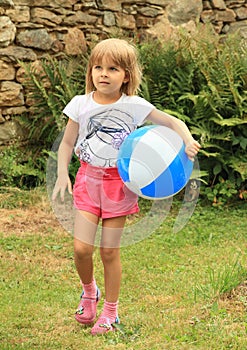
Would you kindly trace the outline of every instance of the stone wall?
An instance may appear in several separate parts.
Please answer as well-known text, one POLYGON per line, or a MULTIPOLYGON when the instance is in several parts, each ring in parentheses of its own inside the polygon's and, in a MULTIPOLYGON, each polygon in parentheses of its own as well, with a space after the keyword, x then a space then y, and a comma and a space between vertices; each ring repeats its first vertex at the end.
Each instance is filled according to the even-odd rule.
POLYGON ((18 60, 35 62, 48 53, 55 56, 64 54, 75 55, 85 52, 89 44, 104 38, 110 34, 130 36, 136 35, 140 37, 151 36, 167 39, 171 38, 176 29, 182 26, 192 31, 198 22, 207 23, 212 23, 217 33, 222 34, 230 33, 239 30, 243 37, 247 39, 247 5, 246 0, 213 0, 209 1, 199 0, 89 0, 77 0, 0 0, 0 134, 0 145, 18 136, 22 136, 19 126, 15 121, 14 116, 19 115, 29 110, 23 91, 23 73, 18 64, 18 60))

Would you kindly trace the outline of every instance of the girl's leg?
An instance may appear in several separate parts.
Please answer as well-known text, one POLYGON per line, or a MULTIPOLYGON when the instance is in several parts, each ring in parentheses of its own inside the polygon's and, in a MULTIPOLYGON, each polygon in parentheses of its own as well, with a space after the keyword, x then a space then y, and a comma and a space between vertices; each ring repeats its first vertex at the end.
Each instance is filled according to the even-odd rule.
POLYGON ((125 216, 121 217, 108 219, 104 219, 102 225, 102 235, 100 251, 103 264, 104 268, 105 290, 105 301, 103 311, 99 319, 95 325, 92 330, 92 335, 101 334, 113 329, 111 325, 113 323, 115 323, 118 318, 118 301, 120 289, 122 271, 120 257, 120 245, 121 237, 123 230, 126 218, 125 216))
POLYGON ((93 259, 94 243, 97 226, 99 218, 93 214, 87 212, 79 211, 76 214, 75 222, 74 235, 74 255, 75 263, 81 282, 83 289, 83 294, 81 295, 81 299, 77 309, 75 317, 77 321, 83 324, 88 324, 93 322, 96 316, 96 307, 100 297, 93 275, 93 259))
POLYGON ((74 254, 75 264, 80 278, 83 283, 87 284, 93 281, 93 260, 94 244, 97 227, 99 220, 97 216, 91 213, 83 211, 77 211, 75 218, 74 235, 74 254))
POLYGON ((122 270, 121 266, 120 255, 120 245, 121 237, 126 219, 125 215, 121 217, 114 218, 108 219, 104 219, 103 222, 102 234, 100 251, 103 264, 104 268, 105 290, 105 297, 108 302, 115 302, 118 300, 120 288, 122 270))

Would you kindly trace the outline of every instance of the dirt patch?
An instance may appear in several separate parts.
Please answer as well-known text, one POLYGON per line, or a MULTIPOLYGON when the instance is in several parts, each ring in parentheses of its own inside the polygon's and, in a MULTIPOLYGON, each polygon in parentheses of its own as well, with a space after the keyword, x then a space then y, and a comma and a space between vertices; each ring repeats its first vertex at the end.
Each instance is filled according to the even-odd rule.
POLYGON ((231 305, 235 308, 237 308, 241 309, 242 312, 244 308, 247 312, 247 280, 235 288, 230 292, 226 294, 222 297, 223 302, 225 302, 231 305))
POLYGON ((27 209, 1 209, 0 214, 0 231, 5 235, 9 235, 14 233, 19 236, 24 235, 40 232, 44 233, 48 231, 55 230, 61 231, 63 230, 60 224, 51 210, 49 213, 46 209, 45 211, 41 208, 32 207, 27 209))

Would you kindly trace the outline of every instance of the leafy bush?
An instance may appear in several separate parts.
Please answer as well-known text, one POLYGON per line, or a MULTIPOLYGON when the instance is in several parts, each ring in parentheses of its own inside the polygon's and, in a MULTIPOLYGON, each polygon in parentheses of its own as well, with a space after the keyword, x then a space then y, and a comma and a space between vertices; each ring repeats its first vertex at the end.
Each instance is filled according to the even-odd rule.
POLYGON ((54 59, 48 56, 40 62, 39 66, 28 63, 20 63, 26 73, 26 78, 25 87, 27 99, 31 101, 30 116, 24 120, 25 125, 29 130, 30 141, 36 143, 38 141, 41 146, 50 148, 58 135, 65 127, 66 121, 63 117, 62 111, 66 104, 77 94, 83 93, 85 83, 83 78, 85 74, 85 67, 86 57, 78 58, 73 58, 67 57, 62 60, 54 59))
MULTIPOLYGON (((31 63, 19 62, 26 72, 26 79, 24 84, 26 97, 31 105, 29 116, 22 116, 22 122, 28 131, 30 150, 32 154, 29 165, 36 169, 37 167, 37 173, 33 180, 33 187, 45 182, 46 168, 46 162, 53 144, 57 139, 64 128, 66 124, 66 118, 63 117, 62 111, 66 104, 76 95, 84 92, 85 81, 84 80, 86 65, 86 56, 77 58, 65 57, 61 60, 47 56, 41 61, 39 65, 31 63)), ((77 163, 75 157, 73 157, 71 168, 74 174, 74 169, 77 163)), ((8 185, 18 185, 14 179, 9 179, 8 185)))
POLYGON ((228 37, 223 39, 204 27, 199 27, 198 31, 193 35, 181 31, 179 42, 174 44, 155 42, 155 49, 153 43, 144 44, 140 48, 145 78, 142 88, 142 95, 160 108, 178 117, 186 122, 195 138, 199 140, 202 145, 202 149, 199 155, 200 167, 208 172, 207 182, 209 187, 203 193, 217 205, 243 192, 246 185, 247 173, 247 125, 247 66, 246 43, 235 36, 228 37), (228 187, 231 182, 231 191, 228 187))
POLYGON ((25 189, 32 188, 43 183, 45 179, 44 171, 43 170, 45 166, 45 161, 42 152, 39 157, 33 157, 29 151, 24 152, 23 148, 14 145, 3 149, 0 153, 0 187, 7 187, 11 186, 25 189))

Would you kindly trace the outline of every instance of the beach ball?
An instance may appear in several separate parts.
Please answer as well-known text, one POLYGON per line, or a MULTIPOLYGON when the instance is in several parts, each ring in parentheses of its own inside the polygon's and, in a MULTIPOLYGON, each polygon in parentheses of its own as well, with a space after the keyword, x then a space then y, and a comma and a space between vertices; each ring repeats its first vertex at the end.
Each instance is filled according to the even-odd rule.
POLYGON ((151 199, 162 199, 170 197, 176 194, 184 188, 190 178, 193 168, 193 163, 188 157, 185 152, 185 146, 181 137, 173 130, 167 127, 158 125, 148 125, 137 129, 127 136, 120 147, 117 160, 118 171, 125 185, 133 192, 144 198, 151 199))

